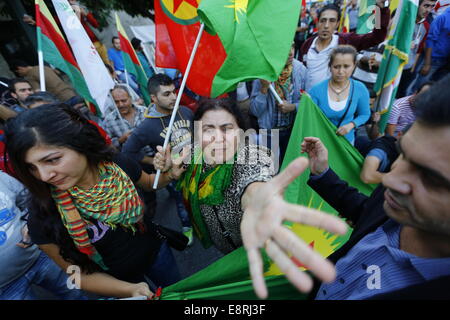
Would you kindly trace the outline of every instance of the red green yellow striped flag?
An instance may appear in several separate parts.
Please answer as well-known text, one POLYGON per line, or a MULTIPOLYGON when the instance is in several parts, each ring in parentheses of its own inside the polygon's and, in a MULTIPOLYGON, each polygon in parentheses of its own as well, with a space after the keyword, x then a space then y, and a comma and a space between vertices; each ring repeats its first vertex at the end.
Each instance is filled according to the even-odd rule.
POLYGON ((151 100, 147 89, 147 82, 148 80, 144 70, 138 58, 134 49, 131 44, 116 12, 116 23, 119 37, 121 45, 122 54, 126 71, 134 75, 136 78, 141 90, 145 102, 148 106, 151 102, 151 100))
POLYGON ((43 52, 44 60, 50 64, 63 71, 69 78, 73 86, 76 90, 78 94, 91 103, 91 109, 96 115, 101 116, 101 113, 96 102, 92 97, 80 69, 59 28, 43 0, 35 0, 37 34, 38 42, 38 50, 43 52))

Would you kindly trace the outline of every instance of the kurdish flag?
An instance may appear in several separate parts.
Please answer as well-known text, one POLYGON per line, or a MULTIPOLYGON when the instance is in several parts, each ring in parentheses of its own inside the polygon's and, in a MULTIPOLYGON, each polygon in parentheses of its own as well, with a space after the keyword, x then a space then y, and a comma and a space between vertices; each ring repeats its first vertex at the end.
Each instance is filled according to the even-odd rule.
POLYGON ((138 58, 134 49, 131 44, 116 12, 116 22, 118 33, 120 39, 123 61, 124 59, 125 70, 135 76, 140 87, 142 95, 146 105, 149 105, 151 102, 150 96, 147 89, 147 83, 148 79, 142 66, 138 58))
MULTIPOLYGON (((154 0, 155 14, 155 24, 156 42, 155 61, 157 66, 161 68, 173 68, 185 72, 194 44, 200 28, 199 18, 197 14, 197 7, 201 0, 154 0)), ((207 97, 211 96, 211 85, 215 75, 220 68, 226 56, 224 48, 219 38, 204 32, 201 39, 186 83, 188 88, 199 95, 207 97)))
POLYGON ((217 34, 220 39, 225 50, 226 56, 221 66, 210 85, 210 96, 215 97, 236 88, 237 83, 258 78, 265 79, 269 81, 276 81, 284 67, 293 41, 300 13, 301 1, 295 0, 202 0, 198 9, 198 14, 206 29, 212 35, 217 34))
POLYGON ((187 82, 188 88, 202 96, 216 97, 235 88, 238 82, 259 78, 266 79, 272 81, 276 80, 285 65, 294 36, 302 3, 297 0, 155 0, 156 48, 156 63, 158 67, 167 68, 176 68, 184 73, 200 27, 200 21, 204 23, 207 31, 202 36, 187 82))
POLYGON ((385 48, 382 61, 379 69, 376 83, 374 89, 377 93, 377 99, 375 103, 376 111, 380 112, 382 116, 379 124, 380 128, 380 132, 384 132, 391 107, 393 103, 404 66, 408 63, 408 56, 410 49, 418 7, 418 0, 400 0, 392 25, 387 38, 388 42, 385 48))
MULTIPOLYGON (((357 32, 359 34, 365 34, 373 30, 373 29, 376 24, 376 10, 379 8, 376 8, 376 0, 360 0, 358 17, 357 32)), ((389 6, 391 12, 393 12, 398 6, 400 0, 391 0, 389 6)))
POLYGON ((361 0, 359 4, 357 31, 358 34, 365 34, 371 31, 372 31, 373 28, 375 24, 375 20, 376 18, 374 14, 375 7, 376 3, 376 0, 361 0))
POLYGON ((67 0, 52 0, 55 9, 60 21, 80 68, 90 92, 101 112, 97 112, 98 116, 105 115, 107 100, 110 91, 114 86, 114 82, 111 77, 98 53, 82 25, 67 0))
MULTIPOLYGON (((285 168, 295 159, 300 156, 307 157, 307 155, 300 153, 300 145, 305 137, 311 136, 320 138, 328 150, 330 166, 337 175, 362 193, 370 195, 376 186, 366 184, 360 180, 360 173, 364 159, 362 155, 351 145, 345 137, 336 135, 337 128, 328 119, 312 100, 308 94, 304 93, 301 99, 291 136, 281 170, 285 168)), ((328 257, 345 243, 351 235, 352 229, 347 234, 342 236, 333 234, 315 227, 307 226, 296 223, 292 225, 292 230, 310 246, 324 257, 328 257)), ((286 201, 337 215, 336 211, 315 192, 307 184, 310 174, 309 168, 288 186, 284 194, 286 201)), ((281 273, 274 264, 265 275, 276 275, 281 273)), ((302 266, 300 262, 296 261, 298 266, 302 266)))
MULTIPOLYGON (((361 192, 369 196, 376 186, 364 184, 359 177, 364 158, 345 138, 335 134, 337 129, 314 103, 310 97, 305 93, 302 97, 283 164, 282 169, 299 156, 307 156, 300 153, 300 145, 304 137, 311 136, 319 137, 329 150, 329 164, 339 176, 361 192)), ((187 278, 162 290, 159 298, 165 300, 206 299, 258 299, 253 291, 248 268, 248 262, 245 249, 241 247, 215 262, 206 268, 187 278)), ((329 256, 348 240, 351 230, 344 236, 337 236, 317 228, 294 223, 290 225, 291 229, 308 244, 324 257, 329 256)), ((286 190, 285 197, 287 201, 327 212, 336 216, 337 212, 306 184, 310 173, 308 169, 290 184, 286 190)), ((263 252, 264 274, 269 293, 269 299, 304 299, 308 296, 301 293, 290 284, 276 265, 263 252)), ((299 268, 303 268, 301 262, 294 260, 299 268)))
POLYGON ((88 88, 82 73, 75 59, 60 30, 43 0, 35 0, 36 21, 38 44, 38 50, 43 52, 44 60, 50 64, 61 70, 68 76, 77 92, 79 94, 88 101, 94 104, 96 109, 90 111, 96 111, 95 113, 99 114, 98 106, 91 94, 88 88))

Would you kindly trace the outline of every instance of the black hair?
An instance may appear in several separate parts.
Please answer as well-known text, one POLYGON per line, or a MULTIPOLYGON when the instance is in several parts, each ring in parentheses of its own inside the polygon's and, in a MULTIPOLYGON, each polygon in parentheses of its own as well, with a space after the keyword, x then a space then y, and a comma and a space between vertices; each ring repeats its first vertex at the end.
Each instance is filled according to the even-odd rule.
POLYGON ((113 44, 114 42, 114 40, 119 39, 121 39, 117 36, 113 36, 111 41, 112 41, 113 44))
POLYGON ((133 39, 132 37, 131 43, 133 47, 135 50, 139 50, 141 47, 141 42, 143 42, 139 39, 135 37, 133 39))
POLYGON ((420 94, 414 99, 414 103, 417 122, 427 126, 434 127, 450 126, 450 74, 432 85, 430 89, 420 94))
POLYGON ((338 19, 337 21, 339 22, 341 17, 341 13, 339 7, 333 4, 329 4, 325 6, 318 12, 318 17, 319 21, 320 19, 321 14, 327 10, 331 10, 336 11, 338 15, 338 19))
POLYGON ((148 80, 147 87, 149 93, 155 95, 159 92, 160 88, 160 86, 168 86, 174 84, 173 80, 168 76, 167 75, 162 73, 159 73, 154 75, 148 80))
POLYGON ((246 124, 241 113, 236 104, 235 101, 229 98, 220 98, 215 99, 209 98, 202 98, 199 103, 198 109, 196 111, 194 115, 194 121, 199 121, 207 111, 216 110, 223 110, 228 112, 234 117, 239 128, 245 131, 247 129, 246 124))
POLYGON ((356 64, 357 54, 357 52, 355 48, 351 45, 340 45, 336 47, 330 52, 329 67, 331 67, 336 55, 339 54, 349 54, 353 55, 353 60, 354 64, 356 64))
POLYGON ((87 272, 91 272, 97 269, 96 265, 88 257, 77 250, 72 240, 63 224, 51 194, 50 185, 34 177, 30 170, 29 165, 25 161, 26 153, 34 146, 41 144, 68 148, 84 155, 90 165, 97 165, 102 161, 111 161, 115 151, 113 147, 107 144, 96 126, 92 124, 78 111, 64 104, 59 103, 46 105, 20 113, 17 117, 9 119, 6 123, 5 127, 6 147, 5 152, 9 157, 16 177, 25 185, 32 195, 30 207, 33 217, 42 224, 45 235, 55 240, 56 244, 61 248, 60 253, 64 259, 78 265, 87 272))
POLYGON ((42 102, 46 104, 52 104, 57 103, 59 102, 57 98, 55 96, 48 92, 42 91, 44 92, 40 92, 34 93, 29 96, 25 99, 24 104, 28 107, 29 107, 34 104, 40 102, 42 102))
POLYGON ((9 91, 13 93, 16 93, 16 90, 15 85, 19 83, 28 83, 31 87, 31 83, 27 80, 23 78, 14 78, 9 82, 8 87, 9 91))
MULTIPOLYGON (((419 2, 418 6, 420 7, 420 5, 426 0, 419 0, 419 2)), ((430 0, 429 1, 435 2, 438 0, 430 0)))
POLYGON ((28 67, 29 65, 28 63, 22 60, 16 59, 9 62, 10 71, 11 69, 14 73, 18 68, 19 67, 28 67))

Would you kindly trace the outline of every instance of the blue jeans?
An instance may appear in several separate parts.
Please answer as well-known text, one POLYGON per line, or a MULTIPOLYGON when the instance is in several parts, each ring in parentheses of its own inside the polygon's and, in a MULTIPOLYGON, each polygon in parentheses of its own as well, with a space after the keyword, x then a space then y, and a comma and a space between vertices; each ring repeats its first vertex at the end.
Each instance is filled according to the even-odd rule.
POLYGON ((154 284, 157 288, 150 286, 150 291, 155 292, 158 287, 166 287, 177 282, 181 280, 181 277, 177 265, 176 261, 172 252, 169 246, 165 240, 161 246, 158 254, 155 260, 150 269, 146 274, 154 284))
POLYGON ((447 65, 447 60, 443 59, 432 59, 431 66, 430 70, 427 75, 423 76, 419 73, 422 68, 424 63, 424 60, 420 61, 422 63, 419 63, 416 72, 416 77, 408 88, 406 94, 407 95, 411 95, 416 92, 423 83, 434 80, 433 78, 435 74, 447 65))
POLYGON ((24 275, 14 281, 6 286, 0 289, 0 300, 36 300, 38 299, 32 290, 31 285, 34 284, 46 289, 60 298, 66 300, 85 300, 87 299, 81 290, 67 288, 67 282, 68 276, 58 265, 45 254, 42 251, 37 260, 24 275))
POLYGON ((176 203, 177 208, 177 212, 180 219, 183 227, 192 227, 189 217, 188 213, 184 205, 182 196, 181 192, 176 190, 176 182, 172 182, 165 187, 168 191, 170 195, 170 197, 174 198, 176 203))

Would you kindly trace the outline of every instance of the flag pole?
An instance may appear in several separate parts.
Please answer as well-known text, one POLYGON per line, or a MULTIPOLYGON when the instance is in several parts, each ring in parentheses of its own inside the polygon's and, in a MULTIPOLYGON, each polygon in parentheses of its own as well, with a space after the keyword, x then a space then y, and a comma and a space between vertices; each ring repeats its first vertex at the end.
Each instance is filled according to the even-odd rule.
POLYGON ((278 103, 281 104, 283 103, 282 99, 281 99, 276 91, 273 87, 271 83, 269 86, 269 88, 271 92, 274 96, 278 103))
MULTIPOLYGON (((182 81, 177 97, 170 121, 167 133, 165 139, 163 147, 163 153, 166 150, 171 134, 174 122, 179 106, 180 102, 186 83, 195 55, 204 30, 204 24, 202 23, 199 30, 192 52, 188 63, 185 72, 184 72, 182 81)), ((157 170, 156 176, 154 180, 153 189, 157 189, 158 184, 161 171, 157 170)))
POLYGON ((40 90, 42 91, 46 91, 45 81, 44 62, 42 47, 42 42, 40 28, 41 17, 40 14, 40 10, 36 10, 36 18, 37 36, 38 56, 39 73, 40 81, 40 90))

